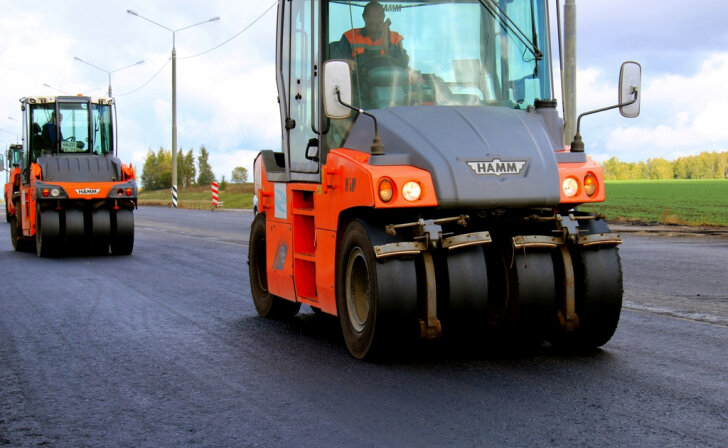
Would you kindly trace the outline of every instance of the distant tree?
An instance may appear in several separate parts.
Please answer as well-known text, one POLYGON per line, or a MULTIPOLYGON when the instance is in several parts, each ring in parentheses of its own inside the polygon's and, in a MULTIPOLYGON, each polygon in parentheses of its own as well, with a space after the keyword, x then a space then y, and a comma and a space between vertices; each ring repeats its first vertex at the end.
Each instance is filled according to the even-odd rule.
POLYGON ((156 155, 150 148, 147 153, 142 172, 141 177, 141 181, 143 188, 150 190, 157 189, 158 179, 157 164, 158 166, 156 155))
POLYGON ((648 159, 647 164, 647 178, 652 179, 673 179, 674 175, 673 164, 663 158, 655 158, 653 159, 648 159))
POLYGON ((648 159, 647 162, 628 163, 620 161, 615 157, 610 158, 602 164, 605 179, 612 180, 643 179, 724 179, 728 178, 728 152, 717 152, 704 152, 698 155, 681 157, 673 161, 668 161, 662 158, 648 159))
POLYGON ((185 156, 184 151, 179 151, 177 159, 177 170, 178 182, 180 186, 186 187, 194 184, 196 171, 194 161, 194 156, 191 148, 185 156))
POLYGON ((157 167, 159 184, 158 189, 171 188, 172 182, 172 157, 171 150, 166 150, 161 147, 157 154, 157 159, 158 163, 157 167))
POLYGON ((624 178, 626 170, 625 164, 613 156, 602 164, 604 172, 605 178, 611 180, 618 180, 624 178))
POLYGON ((231 182, 237 184, 246 183, 248 179, 248 170, 244 167, 235 167, 232 171, 231 182))
POLYGON ((224 192, 227 186, 227 182, 224 175, 223 175, 219 184, 219 190, 224 192))
POLYGON ((184 158, 184 164, 186 168, 185 174, 186 176, 185 181, 185 185, 192 185, 195 183, 196 175, 195 159, 192 148, 190 149, 184 158))
POLYGON ((167 188, 171 187, 171 152, 161 148, 156 154, 150 149, 147 154, 147 157, 143 166, 142 178, 141 178, 144 189, 153 190, 167 188))
POLYGON ((728 179, 728 152, 723 152, 718 154, 717 158, 718 156, 719 174, 723 177, 718 178, 728 179))
POLYGON ((200 149, 200 154, 198 157, 198 169, 199 174, 196 182, 200 185, 204 185, 209 184, 215 180, 215 176, 210 165, 208 161, 209 155, 204 145, 200 149))

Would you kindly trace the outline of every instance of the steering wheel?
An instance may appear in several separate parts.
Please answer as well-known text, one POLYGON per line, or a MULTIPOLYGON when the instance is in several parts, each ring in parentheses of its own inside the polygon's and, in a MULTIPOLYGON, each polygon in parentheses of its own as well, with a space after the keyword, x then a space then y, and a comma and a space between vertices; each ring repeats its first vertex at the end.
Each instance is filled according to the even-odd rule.
POLYGON ((76 141, 75 136, 71 136, 63 140, 64 141, 72 142, 76 141))

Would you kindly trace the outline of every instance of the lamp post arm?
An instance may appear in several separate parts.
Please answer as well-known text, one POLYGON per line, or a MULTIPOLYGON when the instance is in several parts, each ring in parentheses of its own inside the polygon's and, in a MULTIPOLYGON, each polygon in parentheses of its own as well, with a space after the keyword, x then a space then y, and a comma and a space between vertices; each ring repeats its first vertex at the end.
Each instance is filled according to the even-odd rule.
POLYGON ((171 32, 174 32, 174 30, 163 25, 157 22, 140 15, 134 11, 130 9, 127 9, 127 13, 138 17, 149 22, 159 26, 171 32))

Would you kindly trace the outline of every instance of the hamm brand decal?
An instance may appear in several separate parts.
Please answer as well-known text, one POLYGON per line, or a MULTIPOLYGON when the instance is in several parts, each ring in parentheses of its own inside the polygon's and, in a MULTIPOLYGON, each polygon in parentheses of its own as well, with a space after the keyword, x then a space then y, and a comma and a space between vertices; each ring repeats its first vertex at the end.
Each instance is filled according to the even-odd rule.
POLYGON ((99 193, 101 189, 88 188, 85 188, 81 189, 75 189, 75 192, 80 195, 95 195, 99 193))
POLYGON ((528 161, 522 160, 508 160, 504 161, 496 158, 490 161, 472 161, 466 162, 474 172, 476 175, 493 175, 497 176, 504 175, 516 175, 521 174, 528 161))

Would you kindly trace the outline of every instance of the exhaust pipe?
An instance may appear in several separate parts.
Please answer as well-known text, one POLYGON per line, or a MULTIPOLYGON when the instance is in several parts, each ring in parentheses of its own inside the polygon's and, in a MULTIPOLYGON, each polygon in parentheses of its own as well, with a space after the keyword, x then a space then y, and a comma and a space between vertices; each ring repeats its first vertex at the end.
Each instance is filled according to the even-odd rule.
POLYGON ((564 91, 562 92, 564 108, 565 134, 564 133, 565 144, 571 143, 576 131, 577 122, 576 67, 576 7, 575 0, 565 0, 564 9, 564 60, 562 76, 562 87, 564 91))

